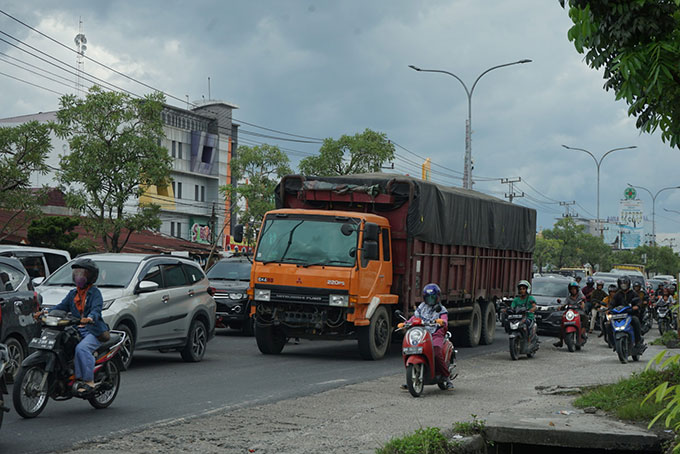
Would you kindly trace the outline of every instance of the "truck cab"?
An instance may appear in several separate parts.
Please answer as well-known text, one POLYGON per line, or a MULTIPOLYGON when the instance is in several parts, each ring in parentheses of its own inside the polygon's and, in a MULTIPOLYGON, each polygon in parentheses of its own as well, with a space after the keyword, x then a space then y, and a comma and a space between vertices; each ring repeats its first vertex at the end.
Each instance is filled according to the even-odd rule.
POLYGON ((256 319, 256 338, 259 349, 266 354, 279 354, 288 338, 358 339, 360 354, 366 359, 378 359, 384 356, 390 343, 392 307, 398 302, 398 296, 391 293, 393 275, 389 220, 376 214, 346 211, 298 209, 278 209, 267 213, 262 224, 253 261, 251 280, 251 313, 256 319))

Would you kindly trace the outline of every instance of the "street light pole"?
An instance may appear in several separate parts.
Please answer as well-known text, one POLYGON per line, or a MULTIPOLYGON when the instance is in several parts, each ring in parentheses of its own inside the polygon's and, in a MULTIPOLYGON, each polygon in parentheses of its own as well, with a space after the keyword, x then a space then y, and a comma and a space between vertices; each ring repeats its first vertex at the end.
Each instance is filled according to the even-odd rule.
POLYGON ((468 100, 468 116, 466 121, 465 138, 465 152, 464 169, 463 186, 467 189, 472 189, 471 141, 471 117, 472 95, 477 84, 482 77, 489 72, 496 69, 508 66, 532 62, 530 59, 525 59, 514 62, 503 64, 491 67, 480 74, 475 80, 470 90, 460 77, 450 72, 442 70, 423 69, 409 64, 410 69, 420 72, 429 72, 446 74, 453 77, 460 82, 465 90, 468 100))
POLYGON ((561 145, 566 149, 571 150, 575 150, 584 152, 591 156, 594 160, 596 164, 597 170, 597 218, 596 222, 597 224, 597 228, 600 232, 600 236, 603 237, 603 231, 600 227, 600 172, 601 164, 605 157, 611 153, 615 151, 638 148, 636 146, 632 146, 616 148, 607 151, 599 160, 595 157, 593 153, 585 149, 566 146, 567 145, 561 145))
POLYGON ((660 189, 654 194, 648 189, 644 187, 640 186, 633 185, 629 183, 627 183, 629 186, 645 190, 649 193, 652 199, 653 204, 652 215, 652 241, 654 246, 657 246, 656 240, 655 217, 655 202, 658 195, 662 192, 667 190, 676 189, 680 189, 680 186, 674 186, 662 188, 660 189))

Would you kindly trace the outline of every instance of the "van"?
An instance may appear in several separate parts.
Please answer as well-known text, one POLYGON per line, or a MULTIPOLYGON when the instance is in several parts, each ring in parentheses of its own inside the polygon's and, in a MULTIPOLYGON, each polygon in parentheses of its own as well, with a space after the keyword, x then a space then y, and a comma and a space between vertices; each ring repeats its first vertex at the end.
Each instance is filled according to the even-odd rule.
POLYGON ((0 245, 0 257, 13 257, 18 259, 23 265, 34 284, 38 285, 64 264, 71 260, 69 252, 62 250, 48 248, 17 245, 0 245))

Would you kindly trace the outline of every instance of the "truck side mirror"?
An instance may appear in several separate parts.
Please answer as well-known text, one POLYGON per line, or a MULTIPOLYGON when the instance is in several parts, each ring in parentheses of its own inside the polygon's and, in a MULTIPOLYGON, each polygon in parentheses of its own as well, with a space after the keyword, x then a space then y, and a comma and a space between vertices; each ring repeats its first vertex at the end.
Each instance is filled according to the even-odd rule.
POLYGON ((364 241, 372 241, 377 242, 379 237, 380 228, 377 224, 373 223, 365 223, 364 230, 364 241))
POLYGON ((363 244, 363 254, 362 256, 364 261, 375 260, 379 260, 379 246, 377 241, 366 240, 363 244))
POLYGON ((233 238, 234 242, 239 243, 243 242, 243 235, 244 229, 242 224, 238 224, 234 227, 233 238))

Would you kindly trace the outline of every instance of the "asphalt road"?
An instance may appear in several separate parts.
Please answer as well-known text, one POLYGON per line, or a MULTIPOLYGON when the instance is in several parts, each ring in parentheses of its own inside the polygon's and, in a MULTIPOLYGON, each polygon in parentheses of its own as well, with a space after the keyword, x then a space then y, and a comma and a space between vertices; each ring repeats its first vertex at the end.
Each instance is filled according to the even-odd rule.
MULTIPOLYGON (((24 420, 13 410, 5 416, 0 433, 0 453, 35 453, 52 452, 68 448, 75 443, 115 433, 124 434, 153 424, 217 411, 257 405, 312 394, 346 385, 400 373, 403 369, 399 344, 393 344, 390 354, 381 361, 365 361, 360 358, 355 342, 311 341, 302 340, 298 345, 288 343, 280 356, 264 356, 258 351, 254 338, 241 336, 231 331, 219 330, 217 335, 209 344, 203 361, 199 363, 184 363, 178 353, 136 352, 131 369, 122 374, 120 391, 112 406, 104 410, 94 410, 87 401, 77 399, 61 402, 50 401, 42 414, 33 420, 24 420)), ((470 349, 459 349, 460 368, 465 368, 464 359, 507 348, 507 336, 499 327, 494 344, 470 349)))

